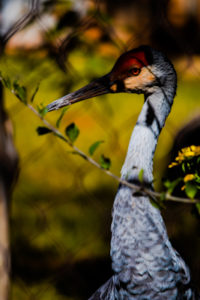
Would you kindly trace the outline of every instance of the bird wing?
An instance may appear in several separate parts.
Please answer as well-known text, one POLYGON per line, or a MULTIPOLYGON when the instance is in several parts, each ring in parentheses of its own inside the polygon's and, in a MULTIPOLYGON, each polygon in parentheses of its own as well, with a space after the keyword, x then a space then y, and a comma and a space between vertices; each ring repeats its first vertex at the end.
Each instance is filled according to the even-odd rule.
POLYGON ((115 284, 114 283, 114 277, 111 277, 108 281, 97 290, 88 300, 112 300, 116 299, 114 297, 115 284))

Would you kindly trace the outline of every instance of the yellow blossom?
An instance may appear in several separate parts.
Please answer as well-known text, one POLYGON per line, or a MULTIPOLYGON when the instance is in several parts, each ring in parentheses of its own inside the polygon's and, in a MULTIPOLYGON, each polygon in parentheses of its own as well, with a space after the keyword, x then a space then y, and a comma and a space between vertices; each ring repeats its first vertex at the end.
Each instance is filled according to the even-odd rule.
POLYGON ((184 182, 187 182, 192 180, 196 177, 195 176, 194 174, 187 174, 184 178, 184 182))
POLYGON ((196 156, 200 156, 200 146, 197 146, 193 145, 188 147, 183 148, 178 152, 178 156, 175 158, 175 162, 173 162, 167 167, 171 168, 178 165, 178 164, 182 163, 185 159, 196 156))
POLYGON ((174 162, 173 162, 167 167, 170 168, 171 168, 178 165, 178 163, 174 162))
POLYGON ((186 186, 185 185, 181 187, 181 191, 184 191, 186 186))
POLYGON ((186 157, 189 157, 192 156, 190 157, 195 156, 195 153, 191 151, 188 151, 184 153, 185 158, 186 157))
POLYGON ((182 151, 179 151, 179 155, 180 153, 187 157, 190 156, 196 156, 200 155, 200 146, 191 145, 193 146, 186 147, 180 150, 182 151))
POLYGON ((192 145, 191 148, 192 151, 196 153, 195 154, 196 156, 200 155, 200 146, 196 146, 192 145))

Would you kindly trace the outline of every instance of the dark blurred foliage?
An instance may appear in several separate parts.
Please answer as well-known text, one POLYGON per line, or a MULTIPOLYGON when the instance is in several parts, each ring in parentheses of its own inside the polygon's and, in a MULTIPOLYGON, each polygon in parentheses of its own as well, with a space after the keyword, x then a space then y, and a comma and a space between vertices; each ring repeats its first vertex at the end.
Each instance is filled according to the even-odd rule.
POLYGON ((198 1, 192 1, 188 6, 189 10, 184 9, 181 16, 180 12, 182 4, 184 7, 185 1, 180 1, 178 6, 177 1, 164 0, 162 1, 153 0, 131 1, 128 0, 124 1, 114 1, 105 1, 108 13, 112 15, 120 11, 127 13, 128 18, 127 23, 134 23, 132 16, 138 15, 138 23, 140 30, 139 34, 142 44, 146 36, 149 36, 149 41, 153 46, 158 48, 163 51, 172 55, 189 54, 189 55, 200 52, 200 46, 198 42, 200 34, 200 23, 197 9, 199 4, 198 1))
MULTIPOLYGON (((176 166, 168 168, 166 168, 166 174, 163 176, 171 181, 174 181, 179 178, 183 178, 188 174, 193 174, 197 173, 199 177, 199 156, 188 157, 190 158, 178 164, 176 158, 180 155, 179 153, 188 147, 189 152, 191 144, 195 146, 200 146, 200 116, 197 115, 183 126, 177 133, 174 139, 173 144, 170 151, 168 159, 168 163, 175 162, 176 166)), ((186 197, 184 190, 180 190, 183 185, 183 182, 178 183, 178 184, 173 192, 174 195, 182 197, 186 197)), ((199 198, 199 193, 195 197, 199 198)))
MULTIPOLYGON (((175 227, 177 223, 173 225, 173 220, 175 217, 179 224, 178 226, 183 226, 184 229, 179 237, 175 235, 171 240, 173 245, 183 256, 186 260, 190 267, 192 271, 192 275, 193 279, 196 283, 196 286, 199 286, 199 282, 197 274, 199 274, 200 270, 200 262, 198 253, 199 251, 200 229, 199 224, 200 219, 198 211, 195 206, 187 207, 183 204, 177 203, 175 205, 172 203, 168 203, 167 208, 164 213, 164 217, 166 218, 166 222, 169 226, 173 233, 173 227, 175 227), (186 215, 190 217, 190 221, 187 221, 187 226, 185 226, 186 220, 186 215), (195 259, 191 259, 191 252, 195 259)), ((179 151, 184 148, 193 145, 200 146, 200 119, 198 114, 188 122, 183 125, 174 138, 173 144, 170 150, 166 163, 174 162, 176 157, 178 156, 179 151)), ((180 164, 175 167, 171 168, 166 168, 163 178, 173 181, 185 175, 180 164)), ((180 197, 186 197, 185 191, 181 189, 183 182, 181 182, 174 188, 173 195, 180 197)), ((185 172, 190 174, 196 171, 199 175, 199 169, 197 169, 197 165, 192 166, 191 162, 196 160, 195 156, 191 161, 189 171, 186 166, 185 172)), ((199 191, 198 193, 195 198, 199 198, 199 191)))
POLYGON ((200 115, 198 115, 183 126, 178 132, 174 140, 174 143, 171 152, 170 156, 170 160, 173 161, 178 154, 178 150, 179 151, 183 148, 188 147, 191 145, 196 145, 196 146, 200 145, 200 115))
MULTIPOLYGON (((12 245, 12 276, 13 280, 22 280, 25 285, 29 286, 38 284, 42 282, 46 282, 56 287, 58 293, 66 296, 66 299, 86 299, 102 284, 102 280, 108 279, 112 275, 111 266, 111 262, 109 256, 98 256, 75 261, 71 253, 63 252, 63 249, 56 248, 56 242, 52 240, 52 245, 41 249, 32 245, 30 237, 21 235, 17 233, 13 238, 12 245)), ((104 189, 104 193, 102 195, 102 190, 95 191, 96 197, 103 200, 102 204, 107 205, 107 212, 102 215, 104 227, 100 237, 102 238, 105 245, 108 245, 110 241, 110 212, 112 204, 113 194, 108 190, 104 189)), ((73 230, 74 225, 67 218, 61 223, 66 234, 71 230, 73 230)), ((48 220, 45 225, 45 219, 41 218, 38 225, 40 229, 39 230, 45 231, 48 226, 48 220)), ((56 196, 60 201, 65 201, 65 195, 61 193, 56 196)), ((84 206, 88 207, 87 199, 79 193, 79 198, 84 197, 84 206)), ((47 194, 39 197, 43 198, 46 197, 46 201, 49 201, 50 195, 47 194)), ((11 224, 13 228, 15 225, 18 229, 18 224, 11 224)), ((98 213, 95 218, 99 218, 98 213)), ((15 299, 14 294, 12 299, 15 299)), ((75 248, 74 251, 79 250, 75 248)))

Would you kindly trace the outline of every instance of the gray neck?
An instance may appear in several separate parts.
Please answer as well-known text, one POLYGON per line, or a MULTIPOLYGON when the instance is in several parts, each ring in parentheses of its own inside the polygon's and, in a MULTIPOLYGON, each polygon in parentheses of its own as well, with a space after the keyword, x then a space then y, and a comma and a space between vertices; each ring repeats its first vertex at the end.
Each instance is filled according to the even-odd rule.
POLYGON ((159 135, 165 123, 165 121, 170 111, 173 100, 174 92, 168 92, 158 87, 155 92, 147 97, 143 106, 135 127, 131 137, 125 162, 122 168, 121 173, 121 178, 131 181, 138 180, 138 175, 141 169, 143 169, 143 177, 144 181, 148 183, 152 183, 153 179, 153 159, 159 135))

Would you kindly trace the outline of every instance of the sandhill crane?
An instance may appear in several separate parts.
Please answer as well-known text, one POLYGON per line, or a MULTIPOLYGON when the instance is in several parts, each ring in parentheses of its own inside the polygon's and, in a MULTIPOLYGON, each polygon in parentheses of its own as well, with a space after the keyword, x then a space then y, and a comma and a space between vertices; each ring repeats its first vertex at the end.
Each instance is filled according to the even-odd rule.
MULTIPOLYGON (((159 210, 152 205, 148 196, 135 194, 133 190, 124 185, 120 185, 115 198, 113 209, 111 230, 112 234, 111 243, 111 251, 112 267, 114 274, 104 285, 97 290, 90 300, 99 299, 141 299, 165 299, 169 300, 178 299, 200 299, 192 287, 189 269, 183 260, 170 243, 164 223, 159 210)), ((55 101, 48 105, 49 111, 89 98, 107 93, 127 92, 131 93, 144 94, 145 101, 131 137, 126 158, 121 171, 121 178, 132 183, 138 183, 139 172, 143 169, 143 180, 148 187, 153 189, 153 159, 159 135, 171 108, 176 91, 176 73, 170 61, 162 53, 147 46, 142 46, 125 53, 120 56, 110 73, 96 80, 82 88, 55 101)))

